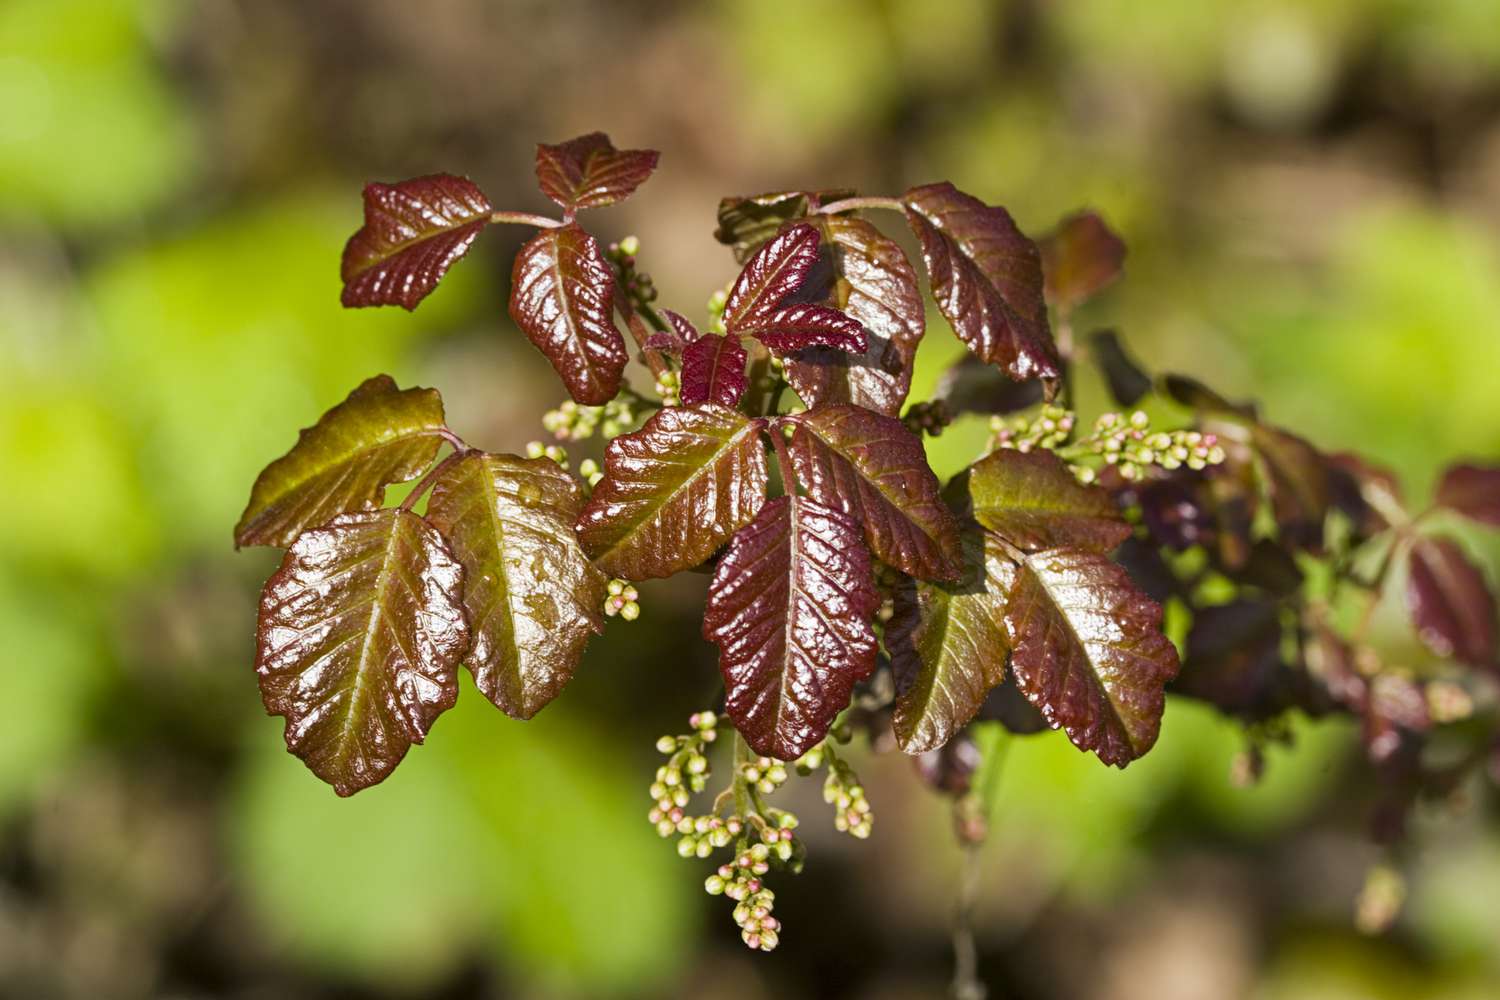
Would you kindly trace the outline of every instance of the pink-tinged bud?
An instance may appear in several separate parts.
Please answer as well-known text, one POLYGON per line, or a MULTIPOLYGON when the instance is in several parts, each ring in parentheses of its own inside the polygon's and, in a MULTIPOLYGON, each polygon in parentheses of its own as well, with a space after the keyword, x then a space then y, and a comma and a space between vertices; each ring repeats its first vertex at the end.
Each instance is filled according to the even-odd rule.
POLYGON ((674 806, 667 815, 668 815, 674 824, 681 822, 683 820, 685 815, 683 809, 674 806))
POLYGON ((764 906, 757 906, 752 911, 752 915, 758 920, 763 920, 768 916, 769 912, 764 906))
POLYGON ((648 814, 648 819, 652 824, 656 824, 663 818, 663 814, 661 808, 652 808, 648 814))
POLYGON ((759 950, 761 946, 761 940, 758 934, 746 931, 743 937, 745 942, 752 950, 759 950))
POLYGON ((733 866, 726 864, 719 867, 718 872, 721 878, 728 879, 732 878, 734 874, 733 866))
POLYGON ((690 728, 698 729, 700 717, 699 713, 693 713, 689 718, 689 722, 690 728))
POLYGON ((759 875, 766 874, 769 870, 768 864, 764 862, 757 862, 751 866, 751 870, 754 874, 759 875))
POLYGON ((762 920, 762 929, 774 932, 779 930, 781 926, 778 919, 773 917, 768 916, 762 920))
POLYGON ((750 893, 760 892, 761 884, 759 879, 753 878, 744 884, 746 888, 750 893))

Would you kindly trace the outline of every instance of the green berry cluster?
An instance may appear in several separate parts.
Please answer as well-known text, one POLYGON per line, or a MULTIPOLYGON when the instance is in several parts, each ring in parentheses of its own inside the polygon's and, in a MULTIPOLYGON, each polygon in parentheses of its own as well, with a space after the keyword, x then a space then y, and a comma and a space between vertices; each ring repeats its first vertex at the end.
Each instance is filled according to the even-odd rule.
POLYGON ((1226 455, 1215 435, 1194 430, 1152 431, 1149 416, 1143 411, 1137 410, 1127 416, 1119 413, 1105 413, 1097 419, 1092 433, 1068 449, 1067 457, 1074 462, 1075 473, 1082 482, 1091 482, 1097 477, 1093 466, 1081 464, 1076 460, 1092 456, 1101 457, 1106 465, 1114 465, 1125 479, 1135 481, 1143 478, 1147 469, 1153 465, 1171 471, 1183 467, 1198 470, 1224 462, 1226 455))
POLYGON ((680 375, 676 370, 667 369, 656 377, 654 388, 656 393, 660 396, 664 406, 675 406, 680 405, 680 398, 681 382, 680 375))
POLYGON ((543 427, 558 440, 584 440, 594 435, 600 428, 606 438, 612 438, 634 427, 638 416, 630 399, 621 397, 610 401, 602 406, 583 406, 571 400, 565 401, 556 408, 545 413, 542 419, 543 427))
MULTIPOLYGON (((615 578, 608 582, 604 611, 606 615, 612 617, 617 615, 627 621, 634 621, 639 617, 640 609, 638 602, 639 594, 635 586, 625 579, 615 578)), ((714 736, 710 735, 707 739, 712 740, 714 736)), ((713 713, 707 713, 711 718, 713 713)))
MULTIPOLYGON (((693 713, 689 720, 691 732, 677 736, 665 735, 657 740, 656 747, 659 752, 670 756, 667 763, 658 768, 649 792, 655 804, 648 817, 661 837, 669 837, 678 832, 686 836, 696 832, 696 820, 683 812, 692 795, 703 790, 712 771, 706 754, 707 747, 717 739, 719 719, 713 711, 693 713)), ((624 581, 611 580, 610 588, 624 581)), ((727 845, 729 839, 716 837, 724 842, 718 846, 727 845)), ((695 849, 684 852, 684 856, 694 853, 695 849)))
POLYGON ((734 861, 723 865, 705 880, 705 890, 711 895, 725 895, 737 902, 732 915, 740 928, 742 940, 749 948, 769 952, 779 944, 780 922, 771 914, 774 907, 774 892, 762 883, 761 876, 769 871, 771 850, 763 843, 757 843, 738 854, 734 861))
POLYGON ((636 264, 636 259, 640 251, 640 240, 632 235, 608 246, 607 255, 617 266, 620 272, 618 286, 631 301, 638 306, 648 305, 657 298, 657 291, 649 274, 638 270, 636 264))
POLYGON ((862 786, 855 771, 825 743, 821 751, 828 759, 828 774, 824 782, 823 795, 824 801, 835 807, 834 825, 838 831, 847 833, 859 839, 866 839, 871 835, 874 817, 862 786))
POLYGON ((915 434, 926 434, 934 437, 939 436, 946 427, 953 422, 953 416, 946 402, 940 398, 931 401, 916 403, 908 408, 902 419, 907 428, 915 434))
POLYGON ((1064 408, 1045 403, 1036 417, 1018 416, 1009 417, 999 415, 992 417, 990 422, 992 434, 990 449, 1004 448, 1027 452, 1040 448, 1053 449, 1065 443, 1071 435, 1076 422, 1075 414, 1064 408))
POLYGON ((525 447, 526 456, 533 459, 545 457, 555 462, 566 470, 568 467, 568 455, 566 450, 558 446, 552 445, 545 445, 540 441, 529 441, 525 447))
POLYGON ((603 477, 603 473, 598 463, 593 458, 581 460, 578 470, 579 476, 584 479, 590 489, 598 484, 603 477))
POLYGON ((727 303, 728 289, 722 289, 713 293, 706 305, 709 318, 708 331, 721 334, 726 333, 726 327, 723 319, 727 303))

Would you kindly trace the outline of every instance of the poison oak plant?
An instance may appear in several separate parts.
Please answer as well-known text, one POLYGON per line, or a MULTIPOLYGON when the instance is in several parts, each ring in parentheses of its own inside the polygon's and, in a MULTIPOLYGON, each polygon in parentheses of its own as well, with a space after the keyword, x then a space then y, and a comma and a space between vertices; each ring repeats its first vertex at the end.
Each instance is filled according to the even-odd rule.
POLYGON ((1427 526, 1441 510, 1500 527, 1500 470, 1461 464, 1444 476, 1433 508, 1410 516, 1391 477, 1350 456, 1332 456, 1186 377, 1145 374, 1110 332, 1075 341, 1071 312, 1118 276, 1125 248, 1094 214, 1073 216, 1037 244, 1005 212, 941 182, 886 198, 816 190, 724 199, 715 234, 744 266, 730 288, 712 298, 706 332, 680 313, 658 308, 634 238, 603 248, 578 215, 629 198, 657 167, 656 152, 616 149, 598 132, 537 151, 536 177, 562 218, 499 210, 470 180, 442 174, 365 188, 365 222, 343 253, 344 305, 416 307, 489 224, 516 223, 536 230, 514 259, 510 316, 555 369, 570 398, 542 420, 558 440, 610 437, 602 469, 589 460, 573 476, 562 448, 534 443, 526 456, 481 453, 447 426, 439 393, 373 376, 326 414, 257 478, 235 542, 288 548, 261 599, 256 667, 267 711, 285 717, 287 747, 342 796, 382 781, 457 697, 460 664, 500 711, 527 720, 562 692, 606 618, 639 616, 637 581, 710 568, 702 635, 718 647, 724 709, 694 714, 687 733, 662 737, 649 819, 687 858, 732 852, 705 887, 733 898, 745 943, 769 951, 779 940, 767 872, 802 865, 797 818, 765 801, 794 772, 821 771, 838 828, 866 837, 873 820, 860 783, 837 747, 858 729, 918 757, 919 774, 960 801, 960 830, 971 842, 984 834, 969 778, 977 761, 966 726, 987 718, 1022 732, 1059 727, 1076 746, 1122 768, 1156 743, 1167 689, 1203 699, 1248 722, 1257 749, 1288 711, 1356 713, 1390 802, 1380 813, 1387 833, 1419 793, 1444 790, 1492 756, 1496 602, 1460 543, 1427 526), (913 364, 926 322, 917 269, 900 246, 864 216, 886 209, 910 225, 935 303, 971 354, 946 374, 934 399, 907 404, 913 364), (1430 659, 1385 664, 1366 642, 1368 610, 1397 578, 1430 659), (928 464, 920 437, 976 412, 993 423, 992 449, 944 485, 928 464), (1072 368, 1085 355, 1098 365, 1122 408, 1083 425, 1069 406, 1072 368), (728 783, 700 815, 688 809, 710 780, 710 750, 731 729, 728 783), (1163 604, 1182 612, 1185 665, 1163 629, 1163 604), (1147 396, 1181 420, 1161 431, 1135 406, 1147 396), (656 395, 639 393, 625 379, 633 359, 650 369, 656 395), (1423 749, 1436 730, 1461 749, 1434 765, 1423 749), (398 507, 383 505, 386 486, 421 478, 398 507))

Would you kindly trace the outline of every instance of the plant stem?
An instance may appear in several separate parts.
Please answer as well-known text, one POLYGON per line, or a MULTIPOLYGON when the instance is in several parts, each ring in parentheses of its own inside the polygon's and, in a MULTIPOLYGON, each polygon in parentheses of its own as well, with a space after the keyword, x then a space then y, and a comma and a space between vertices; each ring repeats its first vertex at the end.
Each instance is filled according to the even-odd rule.
POLYGON ((785 437, 780 427, 773 423, 769 428, 769 434, 777 459, 779 469, 781 473, 783 490, 786 495, 795 497, 797 493, 797 481, 789 455, 786 449, 785 437))
POLYGON ((565 222, 546 216, 531 213, 507 211, 495 211, 490 216, 490 222, 498 224, 511 224, 528 225, 540 228, 559 228, 565 225, 565 222))
MULTIPOLYGON (((956 1000, 984 1000, 988 990, 977 974, 978 953, 973 924, 973 913, 982 882, 982 852, 984 840, 965 840, 954 914, 953 943, 955 970, 950 992, 956 1000)), ((980 774, 981 784, 976 793, 972 791, 968 794, 977 799, 978 820, 987 828, 1000 778, 1010 745, 1009 734, 996 723, 994 734, 986 748, 980 774)))
POLYGON ((399 509, 405 511, 410 511, 439 475, 458 460, 468 453, 469 449, 461 448, 454 451, 430 469, 401 503, 399 509))
POLYGON ((830 215, 861 209, 885 209, 904 212, 904 206, 898 199, 883 197, 852 197, 830 203, 817 208, 817 214, 830 215))

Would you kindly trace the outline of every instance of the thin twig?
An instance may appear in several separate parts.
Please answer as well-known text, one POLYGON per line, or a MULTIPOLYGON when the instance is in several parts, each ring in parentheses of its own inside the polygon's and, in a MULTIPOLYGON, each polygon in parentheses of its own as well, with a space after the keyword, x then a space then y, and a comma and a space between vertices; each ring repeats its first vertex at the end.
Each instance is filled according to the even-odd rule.
POLYGON ((562 227, 567 223, 550 217, 531 213, 508 211, 496 211, 490 214, 490 222, 498 224, 514 224, 527 225, 546 229, 562 227))
POLYGON ((818 214, 831 215, 861 209, 885 209, 904 212, 904 206, 898 199, 883 197, 852 197, 833 202, 822 206, 816 210, 818 214))

